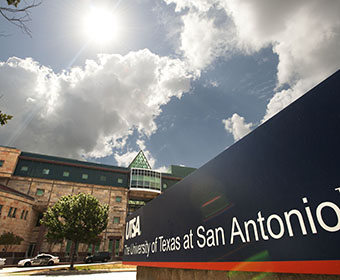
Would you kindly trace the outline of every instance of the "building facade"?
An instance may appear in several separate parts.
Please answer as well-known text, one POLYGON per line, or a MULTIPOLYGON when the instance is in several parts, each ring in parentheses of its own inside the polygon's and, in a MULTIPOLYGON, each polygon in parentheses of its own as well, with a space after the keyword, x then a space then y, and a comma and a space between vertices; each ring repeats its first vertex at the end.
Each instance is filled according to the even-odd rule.
MULTIPOLYGON (((122 167, 93 163, 58 157, 24 152, 14 148, 6 147, 0 147, 0 234, 6 231, 10 231, 24 239, 20 245, 12 246, 10 252, 2 252, 2 256, 12 257, 14 262, 21 257, 34 255, 40 252, 47 252, 54 253, 67 261, 71 247, 71 241, 66 241, 60 244, 50 244, 45 241, 46 229, 39 222, 47 208, 55 203, 63 195, 86 193, 94 196, 101 202, 109 205, 109 221, 107 229, 100 236, 101 244, 80 244, 77 251, 80 259, 86 254, 98 251, 110 251, 114 257, 118 258, 122 255, 126 216, 131 213, 168 189, 195 169, 179 166, 171 166, 168 173, 161 173, 152 169, 141 150, 128 167, 122 167)), ((0 245, 0 250, 4 249, 0 245)))

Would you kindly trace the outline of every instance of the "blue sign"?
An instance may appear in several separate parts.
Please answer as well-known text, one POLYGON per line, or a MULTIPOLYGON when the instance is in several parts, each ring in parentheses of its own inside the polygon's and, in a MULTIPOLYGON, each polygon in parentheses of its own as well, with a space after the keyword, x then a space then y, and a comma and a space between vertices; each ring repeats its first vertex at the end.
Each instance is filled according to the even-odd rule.
POLYGON ((139 210, 135 212, 127 218, 123 263, 147 266, 242 271, 263 271, 293 273, 340 274, 340 82, 340 71, 338 71, 282 111, 216 157, 139 210))

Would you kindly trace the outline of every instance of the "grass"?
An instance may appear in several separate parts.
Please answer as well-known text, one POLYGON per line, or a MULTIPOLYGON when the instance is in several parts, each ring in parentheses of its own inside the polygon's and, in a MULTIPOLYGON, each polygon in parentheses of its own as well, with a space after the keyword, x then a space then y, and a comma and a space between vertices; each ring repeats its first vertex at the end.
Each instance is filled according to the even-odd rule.
POLYGON ((78 270, 119 270, 136 269, 136 266, 130 265, 125 265, 121 263, 117 263, 113 264, 103 264, 84 266, 83 265, 79 266, 75 266, 75 269, 78 270))

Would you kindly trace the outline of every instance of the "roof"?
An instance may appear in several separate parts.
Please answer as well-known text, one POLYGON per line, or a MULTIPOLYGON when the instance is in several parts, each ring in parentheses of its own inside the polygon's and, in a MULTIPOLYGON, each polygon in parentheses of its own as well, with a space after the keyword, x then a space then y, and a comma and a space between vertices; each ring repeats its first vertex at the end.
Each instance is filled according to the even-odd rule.
POLYGON ((142 150, 139 151, 139 152, 130 164, 129 167, 130 168, 137 168, 152 169, 147 159, 142 150))
POLYGON ((122 167, 103 164, 96 163, 65 158, 61 157, 46 155, 39 154, 26 152, 21 152, 20 156, 18 156, 22 159, 41 161, 58 164, 73 165, 74 165, 91 168, 94 169, 105 169, 115 171, 128 171, 128 168, 122 167))
POLYGON ((22 193, 7 186, 0 184, 0 191, 3 191, 4 192, 13 194, 19 196, 32 200, 34 200, 34 198, 26 194, 22 193))

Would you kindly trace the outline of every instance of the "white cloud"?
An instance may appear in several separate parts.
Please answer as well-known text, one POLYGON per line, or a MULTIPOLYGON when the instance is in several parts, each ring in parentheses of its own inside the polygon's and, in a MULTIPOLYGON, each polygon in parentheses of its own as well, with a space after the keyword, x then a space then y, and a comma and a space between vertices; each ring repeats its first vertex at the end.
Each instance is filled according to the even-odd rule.
POLYGON ((236 50, 249 54, 256 52, 265 47, 272 46, 273 52, 278 55, 279 61, 277 69, 278 91, 269 102, 264 120, 268 118, 289 104, 306 91, 340 68, 340 1, 328 0, 306 0, 296 1, 290 0, 286 1, 276 0, 269 1, 265 0, 254 1, 248 0, 164 0, 168 3, 175 3, 177 10, 184 14, 182 18, 183 22, 182 43, 181 49, 186 57, 197 67, 204 68, 213 62, 216 57, 226 55, 236 50), (286 84, 290 86, 289 90, 279 90, 280 86, 286 84), (228 16, 230 20, 220 20, 223 12, 228 16))
MULTIPOLYGON (((201 70, 205 68, 213 62, 215 58, 226 54, 230 47, 232 40, 232 34, 229 34, 230 29, 222 28, 218 27, 215 22, 215 19, 206 14, 195 11, 196 12, 190 12, 182 17, 183 23, 183 29, 181 35, 181 45, 180 49, 193 68, 196 70, 201 70), (230 37, 230 41, 225 39, 230 37)), ((221 15, 216 15, 216 17, 221 17, 221 15)))
POLYGON ((99 55, 97 60, 88 60, 83 68, 72 68, 69 72, 55 73, 49 68, 41 65, 31 59, 10 58, 7 62, 0 62, 0 76, 1 92, 4 96, 1 101, 1 110, 15 117, 1 130, 0 141, 3 145, 15 146, 23 150, 78 158, 83 157, 102 157, 112 154, 112 147, 121 148, 125 143, 127 137, 136 129, 140 135, 150 136, 158 129, 154 120, 161 112, 161 106, 167 103, 171 97, 180 98, 184 92, 188 92, 191 87, 190 83, 194 76, 189 72, 186 64, 180 60, 156 55, 147 50, 143 50, 136 52, 132 52, 124 56, 104 54, 99 55))
POLYGON ((235 141, 236 141, 242 138, 250 132, 253 125, 252 123, 246 123, 244 117, 239 116, 236 112, 230 118, 222 120, 225 126, 225 129, 233 135, 235 141))
MULTIPOLYGON (((139 149, 138 151, 129 150, 125 153, 121 153, 117 152, 114 153, 114 157, 117 162, 119 166, 123 166, 127 167, 137 155, 140 150, 142 150, 149 163, 151 167, 151 168, 155 168, 156 159, 152 156, 151 152, 146 148, 145 141, 141 139, 137 139, 136 143, 139 149)), ((161 167, 157 169, 155 170, 161 170, 165 169, 165 167, 161 167)))
POLYGON ((136 156, 138 153, 138 151, 129 151, 123 154, 115 153, 114 152, 114 157, 117 162, 118 166, 128 167, 129 165, 136 156))

